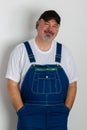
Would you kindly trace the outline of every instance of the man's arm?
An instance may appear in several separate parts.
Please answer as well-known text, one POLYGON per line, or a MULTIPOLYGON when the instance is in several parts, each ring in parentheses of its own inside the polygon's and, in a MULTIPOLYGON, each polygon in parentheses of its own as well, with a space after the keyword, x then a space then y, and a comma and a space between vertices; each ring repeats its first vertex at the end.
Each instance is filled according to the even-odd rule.
POLYGON ((18 86, 20 85, 12 80, 8 79, 7 83, 7 87, 11 100, 14 107, 17 112, 23 105, 22 99, 21 98, 20 91, 18 86))
POLYGON ((70 110, 72 107, 76 96, 77 88, 77 82, 72 82, 74 83, 70 83, 69 87, 66 98, 65 103, 65 104, 70 110))

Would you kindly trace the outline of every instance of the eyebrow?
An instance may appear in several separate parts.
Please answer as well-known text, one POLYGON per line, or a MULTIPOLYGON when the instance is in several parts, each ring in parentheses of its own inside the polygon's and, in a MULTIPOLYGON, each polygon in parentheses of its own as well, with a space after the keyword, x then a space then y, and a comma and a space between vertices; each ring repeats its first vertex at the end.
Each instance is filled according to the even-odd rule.
MULTIPOLYGON (((44 22, 46 23, 50 23, 50 20, 46 21, 44 22)), ((57 25, 58 27, 58 23, 57 22, 53 25, 57 25)))

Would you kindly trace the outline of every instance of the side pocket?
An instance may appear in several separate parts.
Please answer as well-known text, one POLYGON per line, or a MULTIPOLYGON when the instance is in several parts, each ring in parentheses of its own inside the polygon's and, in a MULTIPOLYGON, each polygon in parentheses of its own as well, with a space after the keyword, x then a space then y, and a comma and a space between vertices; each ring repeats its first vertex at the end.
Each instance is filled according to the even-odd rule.
POLYGON ((24 108, 25 110, 25 105, 23 106, 17 111, 17 115, 19 115, 22 111, 23 113, 24 108))
POLYGON ((64 104, 64 106, 66 109, 66 111, 67 109, 69 113, 70 109, 64 104))

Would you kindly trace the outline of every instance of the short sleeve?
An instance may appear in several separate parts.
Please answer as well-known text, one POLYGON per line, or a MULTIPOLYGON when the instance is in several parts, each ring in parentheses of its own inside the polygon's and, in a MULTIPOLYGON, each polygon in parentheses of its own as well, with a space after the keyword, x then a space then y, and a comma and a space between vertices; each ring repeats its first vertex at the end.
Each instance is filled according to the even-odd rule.
POLYGON ((21 48, 19 44, 16 48, 15 46, 15 48, 12 52, 10 56, 7 69, 6 76, 7 79, 10 79, 16 82, 20 82, 20 78, 21 68, 21 56, 22 52, 21 54, 21 48))
POLYGON ((71 51, 64 46, 63 49, 63 53, 62 51, 63 55, 63 58, 62 63, 64 68, 69 80, 69 84, 70 83, 74 82, 78 80, 78 74, 76 64, 71 52, 71 51))
POLYGON ((74 82, 78 80, 78 76, 77 71, 76 64, 72 55, 69 55, 68 64, 67 66, 68 68, 69 81, 70 83, 74 82))

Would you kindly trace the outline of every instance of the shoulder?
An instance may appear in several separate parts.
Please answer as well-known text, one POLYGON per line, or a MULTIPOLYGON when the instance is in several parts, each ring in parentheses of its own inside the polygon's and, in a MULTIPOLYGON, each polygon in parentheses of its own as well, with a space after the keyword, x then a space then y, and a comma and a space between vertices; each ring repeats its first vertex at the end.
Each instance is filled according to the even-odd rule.
POLYGON ((69 66, 72 64, 74 64, 75 60, 74 62, 74 58, 71 51, 67 46, 62 44, 62 48, 61 55, 62 56, 61 63, 64 64, 65 64, 64 67, 66 65, 69 66))
POLYGON ((71 53, 70 50, 66 45, 62 44, 62 52, 67 54, 71 53))
POLYGON ((24 45, 25 44, 21 43, 16 46, 14 48, 11 53, 11 55, 18 54, 22 53, 24 50, 24 45))
MULTIPOLYGON (((65 45, 59 42, 55 42, 58 44, 56 45, 60 45, 57 47, 61 47, 61 51, 62 57, 66 57, 68 58, 69 57, 73 55, 72 54, 69 48, 65 45), (68 56, 68 57, 67 57, 67 56, 68 56)), ((58 48, 58 50, 59 50, 59 49, 58 48)))
MULTIPOLYGON (((21 43, 20 43, 16 46, 15 47, 11 53, 11 55, 18 54, 16 55, 21 54, 19 55, 23 54, 22 55, 26 52, 26 48, 25 47, 24 42, 27 42, 25 41, 21 43)), ((30 45, 31 47, 32 45, 33 40, 27 40, 30 45)))
POLYGON ((71 50, 65 45, 62 44, 62 57, 68 58, 71 59, 73 57, 72 54, 71 50))

